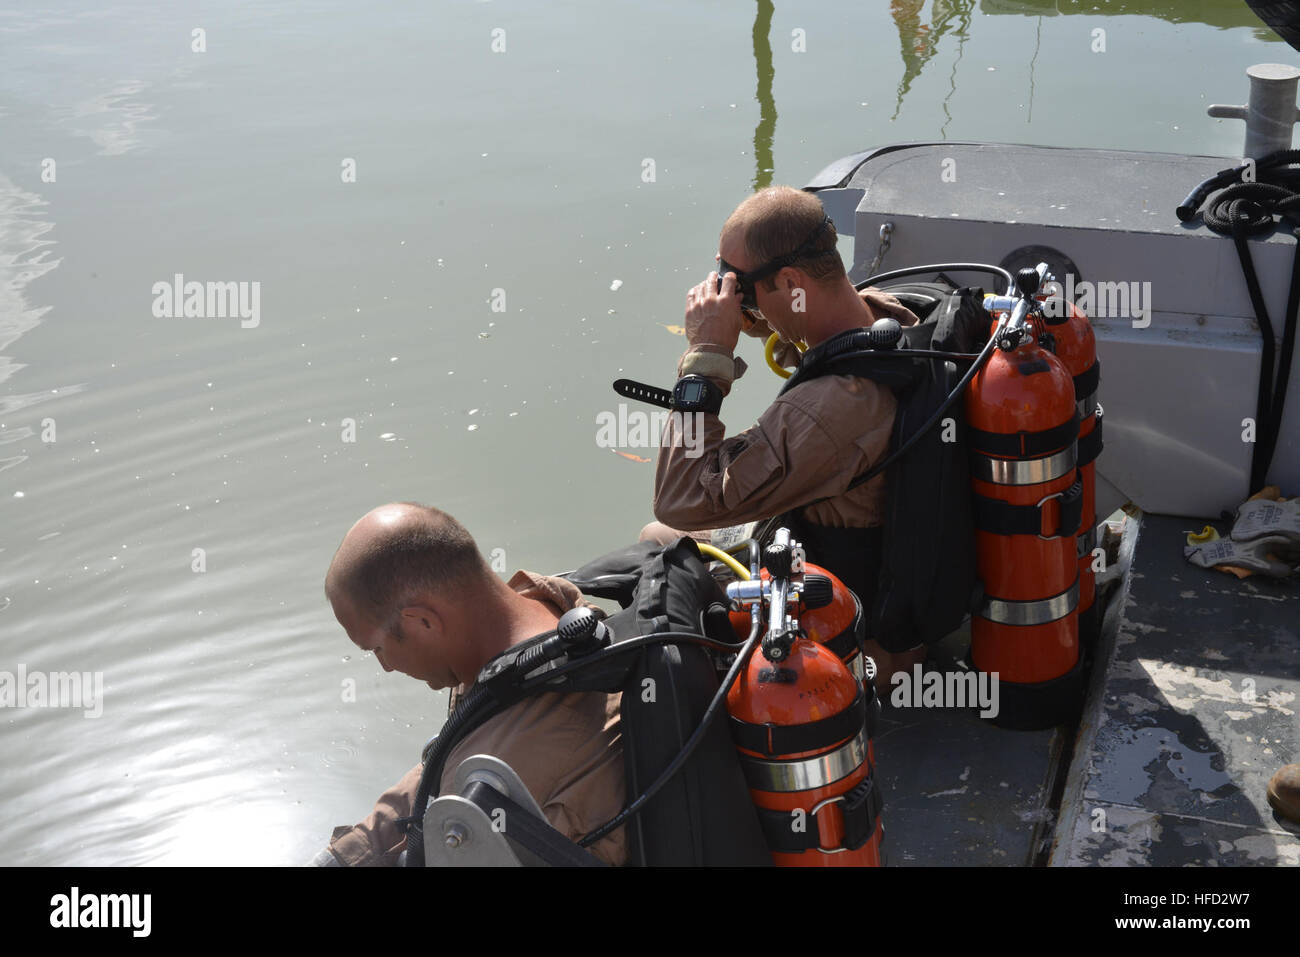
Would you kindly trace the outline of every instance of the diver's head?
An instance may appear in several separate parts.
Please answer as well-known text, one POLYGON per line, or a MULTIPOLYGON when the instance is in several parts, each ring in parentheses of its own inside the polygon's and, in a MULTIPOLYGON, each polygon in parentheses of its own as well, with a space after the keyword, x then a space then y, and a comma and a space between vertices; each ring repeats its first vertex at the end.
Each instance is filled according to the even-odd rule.
POLYGON ((724 224, 719 242, 719 273, 735 272, 743 300, 742 308, 752 318, 762 317, 784 340, 795 341, 817 335, 817 322, 809 323, 809 316, 824 315, 828 304, 854 292, 837 249, 837 232, 815 195, 785 185, 760 190, 741 203, 724 224))
POLYGON ((476 601, 501 584, 484 561, 472 536, 451 516, 436 509, 412 503, 394 503, 371 510, 350 529, 334 556, 326 577, 325 590, 336 617, 355 645, 374 654, 385 671, 399 671, 439 689, 472 682, 482 662, 483 650, 474 647, 472 620, 476 601))

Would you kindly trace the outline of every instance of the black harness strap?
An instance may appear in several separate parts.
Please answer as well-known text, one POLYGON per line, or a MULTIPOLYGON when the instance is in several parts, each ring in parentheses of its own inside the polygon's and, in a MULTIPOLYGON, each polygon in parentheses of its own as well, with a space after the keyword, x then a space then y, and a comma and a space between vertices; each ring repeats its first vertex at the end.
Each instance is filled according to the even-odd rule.
POLYGON ((1082 400, 1095 393, 1099 386, 1100 380, 1100 362, 1095 360, 1091 367, 1079 375, 1073 377, 1076 402, 1082 400))
POLYGON ((875 734, 876 712, 873 687, 870 700, 861 689, 848 709, 821 720, 799 725, 783 726, 770 723, 754 724, 729 716, 733 738, 738 746, 750 751, 771 756, 798 753, 826 747, 853 736, 865 726, 869 738, 875 734))
POLYGON ((972 427, 968 429, 971 447, 975 452, 1006 457, 1032 458, 1039 457, 1058 451, 1066 447, 1077 438, 1080 422, 1076 411, 1070 420, 1050 429, 1034 432, 1001 433, 985 431, 972 427))
MULTIPOLYGON (((837 802, 843 821, 844 841, 842 847, 847 850, 857 850, 874 836, 883 808, 883 801, 872 772, 837 802)), ((805 816, 803 830, 794 830, 795 818, 791 811, 781 811, 759 808, 758 812, 762 828, 770 850, 777 853, 799 853, 820 848, 820 837, 815 819, 805 816)))
POLYGON ((1091 463, 1097 459, 1103 450, 1103 439, 1102 435, 1103 419, 1102 409, 1098 407, 1096 414, 1096 423, 1094 429, 1088 435, 1079 437, 1077 445, 1076 467, 1081 468, 1091 463))
POLYGON ((1081 478, 1076 477, 1076 481, 1059 496, 1059 521, 1056 531, 1044 533, 1043 526, 1045 507, 1050 499, 1039 505, 1013 505, 1000 500, 975 494, 975 519, 977 527, 984 531, 1002 535, 1022 535, 1033 534, 1048 538, 1076 534, 1082 518, 1083 487, 1081 478))
POLYGON ((798 385, 823 375, 844 375, 870 379, 897 392, 912 384, 915 380, 915 371, 909 362, 865 354, 853 354, 837 357, 822 358, 802 364, 785 384, 778 395, 783 395, 798 385))
POLYGON ((855 649, 860 650, 865 639, 865 620, 861 600, 858 595, 854 593, 856 605, 855 613, 850 626, 830 639, 823 642, 823 646, 842 660, 847 660, 855 649))
POLYGON ((491 820, 503 820, 503 833, 516 852, 522 851, 539 859, 541 863, 553 866, 598 867, 606 866, 589 852, 575 844, 548 823, 483 781, 474 781, 467 788, 462 796, 480 808, 491 820), (504 818, 498 818, 496 812, 503 812, 504 818))

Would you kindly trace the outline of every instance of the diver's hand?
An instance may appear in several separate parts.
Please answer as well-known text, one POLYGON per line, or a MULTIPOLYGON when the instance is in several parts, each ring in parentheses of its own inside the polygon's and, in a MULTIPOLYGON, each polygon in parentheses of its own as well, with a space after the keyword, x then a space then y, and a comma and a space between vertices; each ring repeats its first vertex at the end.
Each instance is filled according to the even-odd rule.
POLYGON ((743 323, 734 274, 728 273, 723 276, 722 290, 718 292, 718 274, 714 270, 705 281, 692 288, 687 295, 684 327, 689 346, 711 344, 734 352, 743 323))

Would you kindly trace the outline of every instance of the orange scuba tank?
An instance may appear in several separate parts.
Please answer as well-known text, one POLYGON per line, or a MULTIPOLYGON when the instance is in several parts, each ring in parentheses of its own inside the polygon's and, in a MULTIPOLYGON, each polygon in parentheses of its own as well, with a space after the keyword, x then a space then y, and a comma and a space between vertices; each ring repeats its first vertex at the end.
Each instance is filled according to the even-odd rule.
POLYGON ((1075 400, 1080 422, 1076 465, 1082 485, 1082 517, 1076 539, 1079 570, 1079 627, 1081 641, 1086 645, 1095 638, 1100 623, 1094 606, 1095 586, 1093 550, 1096 546, 1095 462, 1102 449, 1102 410, 1097 400, 1101 364, 1097 361, 1095 336, 1084 313, 1063 297, 1045 306, 1043 320, 1046 330, 1054 339, 1054 351, 1073 378, 1075 400))
POLYGON ((994 723, 1016 728, 1045 728, 1064 721, 1074 708, 1082 680, 1078 628, 1079 566, 1075 533, 1080 528, 1083 490, 1076 470, 1076 443, 1079 427, 1072 377, 1062 361, 1039 344, 1032 320, 1039 275, 1031 268, 1016 276, 1021 295, 1008 319, 997 327, 998 346, 972 380, 965 397, 972 461, 978 567, 985 594, 971 621, 971 661, 979 671, 998 674, 999 712, 994 723))
MULTIPOLYGON (((878 707, 874 690, 874 663, 864 658, 865 681, 860 683, 832 650, 806 636, 792 615, 794 590, 788 586, 801 575, 802 551, 783 528, 765 554, 771 574, 762 581, 762 601, 769 625, 762 644, 726 696, 731 730, 774 862, 785 866, 879 866, 883 827, 871 739, 878 707)), ((820 627, 833 627, 838 613, 831 613, 820 627)))

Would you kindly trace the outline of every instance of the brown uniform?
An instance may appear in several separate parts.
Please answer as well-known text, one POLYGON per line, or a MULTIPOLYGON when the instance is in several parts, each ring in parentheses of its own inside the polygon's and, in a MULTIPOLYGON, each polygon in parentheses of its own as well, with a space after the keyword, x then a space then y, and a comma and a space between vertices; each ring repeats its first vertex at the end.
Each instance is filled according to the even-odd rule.
MULTIPOLYGON (((885 494, 884 475, 846 492, 847 484, 885 456, 897 407, 892 391, 868 379, 840 375, 815 378, 776 398, 754 426, 727 439, 720 417, 705 413, 703 443, 696 435, 683 442, 679 423, 670 418, 660 449, 655 478, 654 512, 658 520, 676 529, 693 530, 741 524, 774 516, 824 498, 829 499, 802 509, 805 520, 834 528, 866 528, 881 525, 885 494)), ((726 394, 745 366, 722 347, 702 344, 687 350, 679 364, 679 376, 692 373, 709 376, 726 394)), ((890 295, 871 289, 862 295, 876 315, 892 315, 905 325, 916 323, 916 316, 890 295)))
MULTIPOLYGON (((537 801, 550 824, 571 839, 578 839, 621 811, 625 797, 623 756, 619 720, 620 694, 583 693, 563 694, 544 693, 517 703, 470 733, 450 754, 442 778, 442 793, 447 793, 456 767, 465 758, 482 752, 501 758, 514 770, 537 801)), ((417 765, 380 797, 372 813, 358 825, 335 828, 329 849, 340 863, 347 866, 392 866, 405 846, 405 838, 396 825, 398 819, 410 816, 422 769, 417 765)), ((577 587, 566 580, 519 571, 509 580, 509 586, 527 598, 543 601, 559 614, 585 603, 577 587)), ((589 848, 593 854, 608 864, 621 865, 626 861, 625 831, 621 827, 589 848)))

